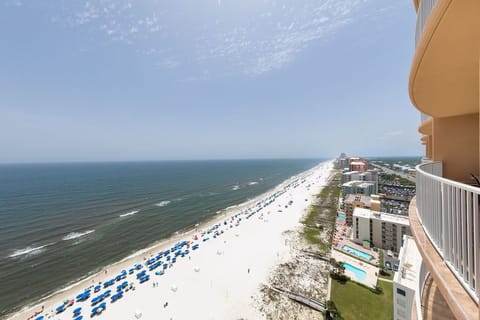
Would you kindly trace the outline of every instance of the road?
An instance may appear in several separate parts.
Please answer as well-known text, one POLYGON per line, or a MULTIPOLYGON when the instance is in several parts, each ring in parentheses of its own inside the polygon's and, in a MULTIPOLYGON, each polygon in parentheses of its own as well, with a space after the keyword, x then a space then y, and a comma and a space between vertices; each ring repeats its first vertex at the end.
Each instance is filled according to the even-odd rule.
POLYGON ((371 165, 380 169, 389 174, 393 174, 401 177, 410 181, 414 183, 416 182, 415 178, 401 172, 393 170, 387 167, 379 165, 375 163, 370 162, 371 165))

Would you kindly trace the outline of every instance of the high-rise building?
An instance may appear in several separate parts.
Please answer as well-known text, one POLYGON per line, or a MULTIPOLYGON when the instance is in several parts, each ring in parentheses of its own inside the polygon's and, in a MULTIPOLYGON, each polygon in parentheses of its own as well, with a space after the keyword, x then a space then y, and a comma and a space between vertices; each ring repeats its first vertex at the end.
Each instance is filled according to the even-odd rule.
MULTIPOLYGON (((417 196, 410 202, 409 215, 411 231, 422 259, 420 267, 411 269, 418 271, 418 282, 416 306, 420 306, 418 318, 439 319, 479 319, 480 255, 480 218, 479 214, 480 194, 479 182, 470 178, 479 176, 479 90, 480 59, 479 55, 480 39, 480 0, 413 0, 417 11, 416 48, 411 68, 409 83, 409 92, 412 103, 421 113, 421 124, 418 131, 422 134, 421 142, 425 145, 425 161, 417 167, 417 196)), ((395 314, 395 319, 401 319, 400 315, 395 314)))

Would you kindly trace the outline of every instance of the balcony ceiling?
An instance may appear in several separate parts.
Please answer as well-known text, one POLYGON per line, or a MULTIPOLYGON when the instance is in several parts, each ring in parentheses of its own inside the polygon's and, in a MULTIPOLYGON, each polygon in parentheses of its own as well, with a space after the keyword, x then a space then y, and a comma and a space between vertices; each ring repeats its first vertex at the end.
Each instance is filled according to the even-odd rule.
MULTIPOLYGON (((422 123, 419 128, 419 132, 427 136, 432 134, 433 128, 433 119, 431 118, 429 118, 422 123)), ((427 138, 428 140, 428 137, 427 138)))
POLYGON ((413 104, 422 112, 435 117, 444 117, 470 114, 479 112, 479 84, 478 80, 479 66, 480 20, 477 16, 480 12, 480 0, 437 0, 436 4, 430 14, 421 38, 417 46, 410 74, 409 92, 413 104))

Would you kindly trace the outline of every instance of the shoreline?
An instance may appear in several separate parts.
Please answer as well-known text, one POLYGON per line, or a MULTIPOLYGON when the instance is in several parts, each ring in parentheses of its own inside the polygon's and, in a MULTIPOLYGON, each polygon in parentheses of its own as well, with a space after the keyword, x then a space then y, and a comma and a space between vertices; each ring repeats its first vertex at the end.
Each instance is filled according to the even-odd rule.
POLYGON ((32 315, 37 311, 41 310, 43 305, 46 311, 53 310, 56 306, 55 301, 63 301, 65 297, 73 297, 84 288, 88 287, 95 283, 104 282, 123 269, 128 269, 132 264, 142 262, 156 252, 162 251, 174 244, 183 239, 191 239, 194 234, 206 229, 222 221, 246 210, 250 207, 281 190, 299 180, 304 179, 310 176, 321 167, 327 165, 332 161, 323 161, 311 168, 287 179, 274 187, 251 199, 247 200, 240 204, 231 206, 221 210, 192 227, 186 227, 183 232, 179 230, 175 232, 168 237, 161 239, 143 249, 138 250, 122 259, 111 264, 99 268, 91 274, 84 277, 78 280, 74 280, 69 284, 42 298, 26 305, 2 317, 2 319, 16 320, 19 319, 25 319, 32 315))

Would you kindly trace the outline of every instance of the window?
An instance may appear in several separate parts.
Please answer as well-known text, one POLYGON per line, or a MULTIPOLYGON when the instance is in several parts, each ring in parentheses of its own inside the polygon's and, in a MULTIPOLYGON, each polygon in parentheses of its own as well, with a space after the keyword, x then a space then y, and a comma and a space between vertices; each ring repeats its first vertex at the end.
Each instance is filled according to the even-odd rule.
POLYGON ((403 290, 399 288, 397 288, 397 294, 404 296, 406 296, 406 292, 403 290))

